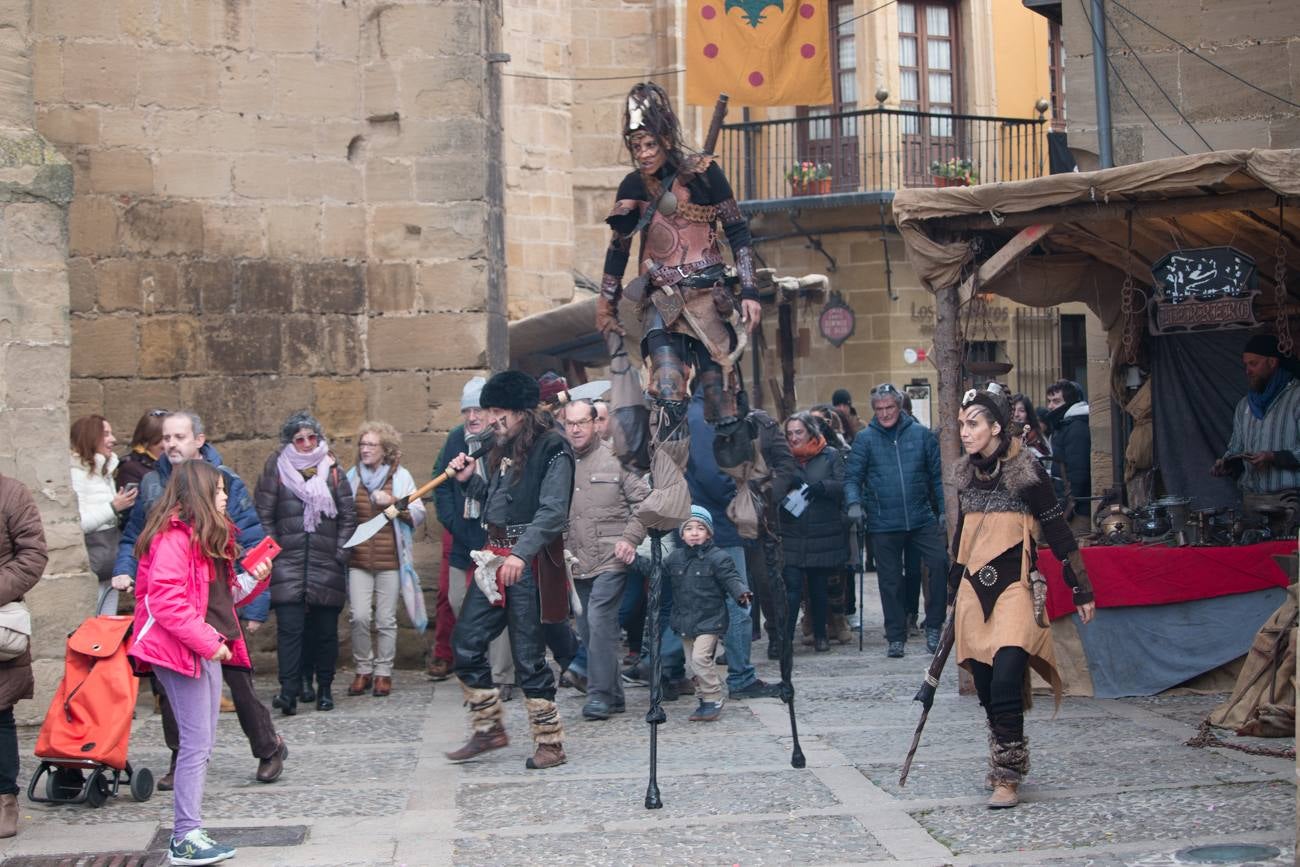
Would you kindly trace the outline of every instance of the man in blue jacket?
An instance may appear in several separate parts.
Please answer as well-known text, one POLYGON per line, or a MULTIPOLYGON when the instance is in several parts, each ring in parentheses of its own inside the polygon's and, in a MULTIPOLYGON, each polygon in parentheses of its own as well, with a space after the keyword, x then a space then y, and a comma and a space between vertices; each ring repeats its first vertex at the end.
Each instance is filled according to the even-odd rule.
MULTIPOLYGON (((732 558, 742 579, 748 584, 744 541, 726 515, 726 507, 736 495, 735 482, 719 468, 714 449, 715 431, 706 419, 704 399, 698 392, 689 403, 687 417, 690 433, 690 454, 686 474, 686 478, 693 503, 707 509, 713 517, 713 543, 732 558)), ((751 613, 728 596, 729 627, 723 641, 728 665, 727 686, 729 697, 738 698, 776 697, 779 693, 779 685, 767 683, 758 678, 751 662, 751 650, 753 621, 751 613)))
MULTIPOLYGON (((138 564, 133 550, 151 509, 161 496, 170 478, 173 466, 188 460, 201 459, 218 468, 224 477, 228 497, 227 514, 238 530, 237 541, 244 550, 250 550, 263 540, 265 533, 246 487, 238 475, 223 463, 218 451, 206 442, 203 420, 195 412, 172 412, 164 418, 162 443, 165 459, 142 478, 138 496, 122 534, 114 571, 113 586, 126 591, 133 583, 138 564)), ((261 782, 274 782, 281 775, 288 748, 275 731, 269 711, 256 695, 250 670, 223 665, 223 677, 230 690, 240 724, 259 763, 256 778, 261 782)), ((172 752, 170 770, 158 780, 158 789, 171 790, 179 742, 179 733, 173 713, 165 695, 160 692, 165 741, 172 752)), ((241 618, 248 621, 247 632, 255 632, 269 615, 270 592, 264 592, 238 611, 241 618)))
POLYGON ((945 510, 939 447, 935 434, 902 411, 904 396, 891 384, 880 385, 870 392, 874 420, 855 437, 846 468, 844 494, 848 519, 858 524, 866 521, 876 565, 890 658, 903 657, 907 635, 904 558, 909 549, 928 568, 930 592, 926 607, 926 634, 928 650, 935 651, 945 618, 947 558, 940 518, 945 510))

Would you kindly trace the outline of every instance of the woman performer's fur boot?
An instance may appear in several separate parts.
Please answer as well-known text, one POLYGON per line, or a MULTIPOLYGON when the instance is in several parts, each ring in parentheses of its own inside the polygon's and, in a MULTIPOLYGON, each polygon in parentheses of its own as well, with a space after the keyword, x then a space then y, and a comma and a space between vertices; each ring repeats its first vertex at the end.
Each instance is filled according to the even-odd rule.
POLYGON ((469 708, 472 734, 469 740, 459 749, 445 754, 447 759, 457 762, 471 759, 485 752, 508 746, 509 740, 502 724, 503 710, 497 689, 476 689, 462 685, 465 705, 469 708))
POLYGON ((1023 714, 1000 714, 992 722, 990 736, 990 769, 985 782, 994 790, 986 805, 991 809, 1001 809, 1014 807, 1019 803, 1018 788, 1029 769, 1029 754, 1028 741, 1023 732, 1023 714))
POLYGON ((526 698, 526 706, 536 749, 534 755, 525 761, 528 769, 546 769, 565 763, 566 757, 563 748, 563 728, 558 715, 558 710, 554 701, 544 699, 526 698))

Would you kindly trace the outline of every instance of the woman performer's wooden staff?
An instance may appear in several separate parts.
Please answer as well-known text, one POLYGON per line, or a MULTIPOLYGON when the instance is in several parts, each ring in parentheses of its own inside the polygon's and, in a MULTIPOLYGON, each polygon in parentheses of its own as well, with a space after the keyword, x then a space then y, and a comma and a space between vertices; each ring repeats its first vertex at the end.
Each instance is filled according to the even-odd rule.
POLYGON ((936 689, 954 642, 955 626, 955 616, 949 615, 936 652, 926 673, 924 681, 914 699, 922 703, 923 710, 903 765, 900 777, 900 786, 905 785, 914 756, 917 751, 921 735, 933 703, 936 689))

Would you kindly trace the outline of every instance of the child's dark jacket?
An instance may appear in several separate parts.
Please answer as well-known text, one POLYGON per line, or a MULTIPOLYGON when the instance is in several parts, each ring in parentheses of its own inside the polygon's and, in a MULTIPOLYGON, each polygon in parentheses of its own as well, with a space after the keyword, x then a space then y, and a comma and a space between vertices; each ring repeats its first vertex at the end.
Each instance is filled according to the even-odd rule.
POLYGON ((738 601, 748 590, 733 561, 729 555, 710 541, 694 547, 683 544, 671 553, 664 562, 664 569, 671 582, 673 595, 672 627, 675 632, 685 636, 720 635, 726 632, 729 623, 726 600, 728 594, 738 601))

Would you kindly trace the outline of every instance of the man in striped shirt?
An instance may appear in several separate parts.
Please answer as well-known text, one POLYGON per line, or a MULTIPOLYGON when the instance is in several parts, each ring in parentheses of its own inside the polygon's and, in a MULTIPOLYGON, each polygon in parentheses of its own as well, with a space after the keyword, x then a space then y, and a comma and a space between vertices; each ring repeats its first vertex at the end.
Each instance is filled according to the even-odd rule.
POLYGON ((1300 381, 1294 375, 1297 369, 1295 360, 1282 354, 1276 337, 1272 335, 1254 335, 1247 343, 1243 352, 1243 360, 1250 387, 1234 411, 1233 430, 1225 454, 1216 461, 1212 471, 1215 475, 1240 474, 1238 484, 1243 494, 1276 494, 1300 488, 1300 381))

